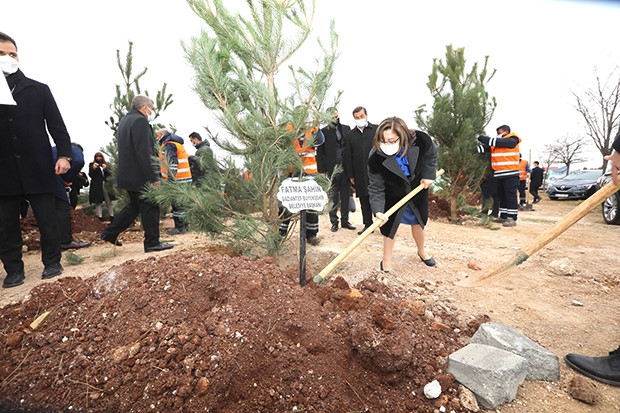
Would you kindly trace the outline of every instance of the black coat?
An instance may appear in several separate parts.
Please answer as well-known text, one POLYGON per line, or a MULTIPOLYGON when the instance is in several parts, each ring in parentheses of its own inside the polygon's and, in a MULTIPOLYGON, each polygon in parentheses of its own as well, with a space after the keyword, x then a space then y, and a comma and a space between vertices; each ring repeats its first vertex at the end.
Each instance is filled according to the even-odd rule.
POLYGON ((0 196, 31 194, 54 193, 57 183, 57 179, 54 171, 55 165, 48 133, 49 130, 60 157, 72 157, 72 151, 70 138, 59 110, 48 86, 26 77, 20 70, 6 78, 0 75, 0 81, 7 81, 17 105, 0 105, 0 177, 0 196))
MULTIPOLYGON (((338 141, 335 125, 328 126, 321 129, 325 138, 324 144, 317 147, 317 167, 319 173, 325 173, 329 176, 331 176, 335 167, 338 163, 336 158, 338 150, 342 150, 342 155, 344 158, 345 142, 345 136, 352 130, 348 125, 340 124, 338 125, 341 135, 341 140, 338 141)), ((343 166, 343 160, 339 164, 343 166)), ((344 176, 347 176, 346 171, 344 176)))
POLYGON ((369 182, 368 177, 368 160, 369 154, 372 148, 372 142, 378 126, 370 123, 369 122, 362 133, 357 126, 349 132, 345 137, 344 165, 343 164, 347 179, 353 178, 357 197, 368 196, 368 186, 369 182))
POLYGON ((89 171, 88 173, 91 178, 90 188, 89 193, 89 202, 92 204, 100 204, 104 202, 104 184, 107 180, 107 178, 111 173, 107 168, 103 169, 101 167, 93 168, 93 161, 89 165, 89 171))
POLYGON ((140 192, 144 190, 146 185, 150 183, 159 181, 158 152, 155 145, 155 138, 151 126, 144 115, 136 109, 132 109, 129 113, 123 117, 119 124, 117 136, 118 148, 118 163, 117 186, 128 191, 140 192))
MULTIPOLYGON (((437 147, 426 133, 416 130, 416 135, 406 154, 409 164, 411 175, 408 179, 393 156, 388 156, 373 148, 370 154, 368 162, 369 188, 370 202, 373 214, 387 211, 413 189, 419 185, 421 179, 435 179, 437 166, 438 154, 437 147)), ((428 218, 428 190, 422 190, 408 202, 422 228, 426 225, 428 218)), ((390 216, 388 222, 379 229, 383 235, 393 238, 407 206, 403 206, 394 214, 390 216)))
POLYGON ((543 170, 541 167, 537 166, 531 170, 530 177, 530 186, 533 187, 538 188, 542 186, 543 182, 543 170))

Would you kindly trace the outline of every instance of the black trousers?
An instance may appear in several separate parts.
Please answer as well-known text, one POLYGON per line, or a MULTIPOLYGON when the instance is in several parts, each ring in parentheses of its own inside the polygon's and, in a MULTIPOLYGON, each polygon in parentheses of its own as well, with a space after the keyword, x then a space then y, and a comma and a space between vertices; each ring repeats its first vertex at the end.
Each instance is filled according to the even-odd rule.
POLYGON ((526 203, 526 180, 520 180, 518 189, 519 193, 519 204, 521 205, 525 205, 526 203))
POLYGON ((58 227, 60 235, 60 239, 61 245, 70 243, 73 241, 71 223, 71 205, 67 202, 55 197, 55 207, 58 219, 58 227))
POLYGON ((512 219, 517 220, 518 210, 518 189, 520 180, 518 175, 514 175, 512 176, 497 178, 497 186, 500 202, 500 217, 506 219, 512 219))
POLYGON ((24 264, 22 258, 22 251, 23 241, 20 224, 20 213, 24 198, 28 200, 34 214, 40 233, 42 262, 45 266, 59 263, 61 259, 60 233, 58 229, 54 194, 39 194, 8 196, 0 196, 0 258, 8 275, 24 271, 24 264))
POLYGON ((538 194, 538 190, 539 192, 540 185, 532 185, 530 182, 530 186, 529 190, 530 194, 534 197, 534 201, 535 200, 541 197, 538 194))
POLYGON ((141 198, 141 192, 127 191, 130 199, 129 203, 116 215, 113 222, 103 231, 102 235, 109 239, 116 239, 120 233, 130 227, 138 216, 141 215, 141 222, 145 233, 144 244, 145 248, 155 246, 160 242, 159 237, 159 224, 160 210, 158 205, 149 202, 141 198))
POLYGON ((350 181, 343 176, 343 172, 333 176, 332 181, 332 186, 330 189, 330 200, 333 204, 332 208, 329 213, 330 221, 332 225, 338 224, 339 221, 337 213, 340 206, 340 221, 343 226, 349 223, 349 198, 351 195, 351 188, 350 181))
POLYGON ((371 205, 369 200, 369 196, 358 196, 362 213, 364 227, 370 227, 373 223, 373 217, 371 205))
MULTIPOLYGON (((306 213, 306 239, 316 237, 318 233, 319 229, 319 217, 318 213, 313 211, 307 210, 306 213)), ((290 224, 290 218, 293 214, 287 209, 281 206, 280 205, 278 212, 279 217, 282 220, 279 225, 279 231, 282 236, 284 236, 287 234, 290 224)))

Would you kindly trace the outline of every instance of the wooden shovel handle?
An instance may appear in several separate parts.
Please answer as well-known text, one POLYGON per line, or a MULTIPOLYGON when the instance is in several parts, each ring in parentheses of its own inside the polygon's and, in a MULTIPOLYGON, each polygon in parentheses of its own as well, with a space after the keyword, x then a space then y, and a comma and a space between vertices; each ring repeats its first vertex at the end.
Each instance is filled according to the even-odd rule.
POLYGON ((521 251, 529 257, 543 247, 556 238, 582 218, 593 209, 620 189, 620 183, 616 185, 611 181, 576 207, 548 229, 544 231, 533 241, 521 251))

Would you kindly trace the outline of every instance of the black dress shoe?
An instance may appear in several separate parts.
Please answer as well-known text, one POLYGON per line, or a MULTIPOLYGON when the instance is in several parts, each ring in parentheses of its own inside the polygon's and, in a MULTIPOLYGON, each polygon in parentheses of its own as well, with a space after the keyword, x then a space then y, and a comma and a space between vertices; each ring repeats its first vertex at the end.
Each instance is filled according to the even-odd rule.
POLYGON ((364 226, 363 229, 357 232, 358 235, 362 235, 370 226, 364 226))
POLYGON ((123 245, 122 242, 117 239, 114 239, 103 234, 102 233, 99 237, 99 239, 110 243, 116 246, 121 246, 123 245))
POLYGON ((346 223, 342 223, 341 227, 347 229, 351 230, 355 230, 356 228, 356 226, 354 226, 348 222, 346 223))
POLYGON ((620 347, 607 355, 609 356, 599 357, 590 357, 572 353, 565 356, 564 359, 568 366, 586 376, 598 381, 615 386, 620 386, 620 347))
POLYGON ((331 232, 337 232, 338 230, 338 223, 334 223, 336 224, 332 224, 331 228, 331 232))
POLYGON ((11 274, 8 274, 4 280, 3 284, 3 288, 9 288, 21 285, 24 283, 25 277, 24 273, 22 272, 15 272, 11 274))
POLYGON ((75 240, 67 244, 62 244, 61 247, 62 250, 76 249, 85 248, 91 246, 91 243, 87 242, 79 242, 75 240))
POLYGON ((164 244, 160 242, 160 243, 157 244, 153 246, 143 248, 146 253, 151 252, 156 252, 165 250, 173 248, 175 246, 172 244, 164 244))
POLYGON ((428 260, 427 258, 426 260, 421 257, 419 253, 418 252, 418 256, 423 263, 428 266, 431 267, 435 266, 436 264, 435 260, 431 256, 428 260))
POLYGON ((63 268, 60 263, 54 263, 56 264, 52 264, 46 265, 42 273, 42 279, 49 279, 55 277, 59 275, 63 272, 63 268))

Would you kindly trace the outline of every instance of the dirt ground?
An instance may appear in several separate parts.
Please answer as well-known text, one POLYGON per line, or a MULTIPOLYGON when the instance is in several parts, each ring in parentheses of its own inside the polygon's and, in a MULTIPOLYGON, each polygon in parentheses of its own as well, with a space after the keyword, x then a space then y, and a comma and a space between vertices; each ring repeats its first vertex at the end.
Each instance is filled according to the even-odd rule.
MULTIPOLYGON (((506 261, 580 202, 576 201, 551 201, 545 198, 530 211, 520 212, 518 226, 511 228, 480 226, 476 218, 457 225, 447 222, 436 204, 426 233, 428 250, 439 263, 433 268, 426 267, 417 257, 407 226, 400 229, 395 250, 395 269, 385 276, 377 270, 381 256, 381 236, 376 230, 331 273, 328 285, 316 285, 310 280, 357 237, 356 232, 342 229, 332 234, 327 214, 320 217, 322 244, 307 247, 308 286, 298 286, 298 237, 291 238, 278 266, 270 258, 257 261, 225 255, 211 240, 194 232, 169 238, 163 230, 173 225, 171 219, 162 219, 162 239, 177 242, 175 249, 145 255, 138 227, 123 234, 121 248, 97 241, 100 222, 74 222, 74 237, 79 240, 95 242, 91 248, 74 251, 85 260, 74 266, 63 260, 65 271, 60 278, 42 282, 40 256, 32 235, 33 251, 24 253, 27 275, 25 285, 1 291, 0 308, 0 411, 58 412, 63 411, 114 412, 177 411, 256 412, 436 412, 442 406, 455 413, 467 411, 458 403, 458 383, 444 373, 447 355, 465 345, 481 321, 506 323, 560 357, 561 377, 557 382, 524 382, 515 400, 495 410, 504 413, 607 412, 620 411, 620 390, 597 382, 598 401, 593 407, 571 398, 567 389, 572 378, 578 376, 561 360, 568 351, 601 356, 620 345, 620 262, 617 245, 620 227, 605 225, 598 208, 502 279, 484 287, 462 288, 453 283, 489 266, 506 261), (438 400, 424 398, 423 385, 438 378, 444 391, 438 400), (562 259, 573 275, 555 275, 553 262, 562 259), (34 330, 29 324, 48 310, 50 315, 34 330)), ((361 213, 352 214, 352 224, 361 226, 361 213)))

